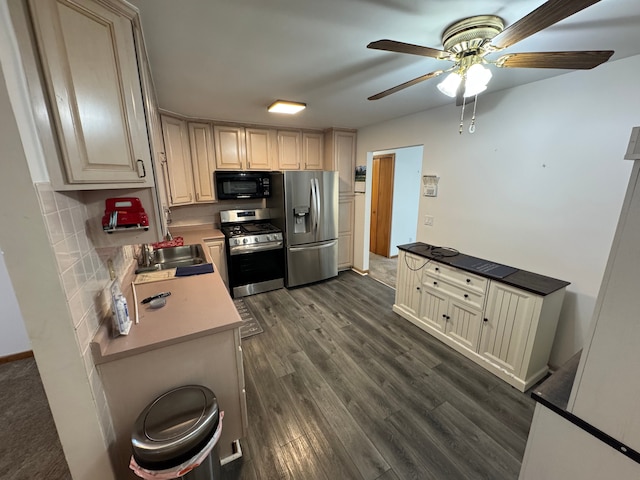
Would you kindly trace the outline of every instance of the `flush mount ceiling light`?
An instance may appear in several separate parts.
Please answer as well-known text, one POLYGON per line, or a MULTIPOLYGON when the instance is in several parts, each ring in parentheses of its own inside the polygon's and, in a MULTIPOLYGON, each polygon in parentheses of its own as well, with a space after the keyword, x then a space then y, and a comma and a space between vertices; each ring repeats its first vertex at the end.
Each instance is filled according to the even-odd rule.
POLYGON ((295 114, 305 109, 307 105, 304 103, 288 101, 281 100, 277 100, 272 104, 268 108, 268 112, 273 113, 295 114))

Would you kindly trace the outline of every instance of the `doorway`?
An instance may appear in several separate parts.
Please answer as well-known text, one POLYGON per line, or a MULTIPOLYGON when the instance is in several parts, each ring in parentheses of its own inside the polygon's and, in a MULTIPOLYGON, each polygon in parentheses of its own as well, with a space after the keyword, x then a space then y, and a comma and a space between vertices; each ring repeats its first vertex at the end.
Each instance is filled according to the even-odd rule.
POLYGON ((372 169, 371 206, 370 231, 370 252, 383 257, 390 257, 393 198, 394 175, 395 165, 395 154, 386 154, 373 157, 372 169))

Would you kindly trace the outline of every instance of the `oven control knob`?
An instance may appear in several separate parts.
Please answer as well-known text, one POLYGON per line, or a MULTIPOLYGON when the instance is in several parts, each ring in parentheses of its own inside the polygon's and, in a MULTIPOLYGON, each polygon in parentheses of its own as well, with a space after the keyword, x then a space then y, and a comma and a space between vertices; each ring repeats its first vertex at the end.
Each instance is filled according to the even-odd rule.
POLYGON ((248 243, 248 239, 246 238, 244 238, 243 241, 244 244, 247 244, 248 243))
POLYGON ((258 243, 260 242, 260 237, 255 237, 255 242, 258 243))

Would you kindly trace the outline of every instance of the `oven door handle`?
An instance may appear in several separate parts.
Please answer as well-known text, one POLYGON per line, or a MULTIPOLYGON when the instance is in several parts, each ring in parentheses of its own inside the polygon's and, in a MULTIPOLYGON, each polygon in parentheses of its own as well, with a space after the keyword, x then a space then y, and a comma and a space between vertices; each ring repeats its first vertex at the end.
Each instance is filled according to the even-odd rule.
POLYGON ((264 251, 274 250, 283 248, 283 243, 284 242, 280 241, 267 244, 249 245, 235 246, 230 248, 229 252, 230 256, 253 253, 264 251))

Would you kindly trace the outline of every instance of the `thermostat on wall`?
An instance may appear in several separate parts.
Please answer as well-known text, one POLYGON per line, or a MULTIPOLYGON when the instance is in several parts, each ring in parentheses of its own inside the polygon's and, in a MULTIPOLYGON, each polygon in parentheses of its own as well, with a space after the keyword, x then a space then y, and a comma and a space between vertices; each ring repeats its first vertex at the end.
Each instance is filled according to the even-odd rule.
POLYGON ((435 175, 425 175, 422 177, 423 185, 423 196, 432 197, 436 197, 437 195, 439 177, 435 175))

